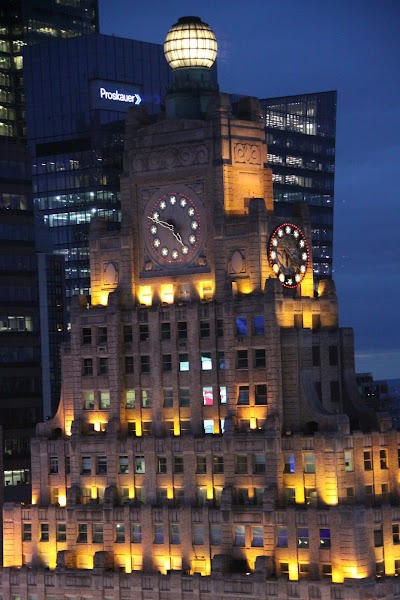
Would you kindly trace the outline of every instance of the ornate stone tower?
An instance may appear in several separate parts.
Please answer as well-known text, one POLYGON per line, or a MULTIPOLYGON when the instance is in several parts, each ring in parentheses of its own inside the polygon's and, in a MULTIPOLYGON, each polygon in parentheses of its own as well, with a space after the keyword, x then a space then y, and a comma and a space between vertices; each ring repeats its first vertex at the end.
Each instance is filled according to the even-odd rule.
MULTIPOLYGON (((177 75, 168 95, 165 118, 149 125, 145 114, 132 111, 128 118, 122 192, 122 229, 108 231, 107 222, 95 219, 91 228, 92 304, 78 297, 73 307, 71 341, 63 350, 63 393, 56 418, 39 426, 32 447, 33 494, 31 507, 6 505, 4 513, 4 553, 3 588, 16 593, 20 585, 41 599, 81 595, 109 599, 190 597, 245 596, 251 598, 330 597, 334 588, 342 599, 354 598, 354 590, 375 588, 374 576, 400 571, 398 462, 399 444, 387 421, 362 409, 355 390, 352 332, 338 328, 336 293, 331 281, 315 290, 311 266, 310 224, 303 208, 292 222, 280 222, 272 212, 271 173, 266 163, 266 144, 257 101, 248 97, 240 103, 237 119, 232 117, 228 98, 213 85, 209 70, 216 55, 215 35, 197 17, 181 18, 166 36, 165 51, 177 75)), ((378 589, 389 597, 398 584, 390 576, 378 589)))

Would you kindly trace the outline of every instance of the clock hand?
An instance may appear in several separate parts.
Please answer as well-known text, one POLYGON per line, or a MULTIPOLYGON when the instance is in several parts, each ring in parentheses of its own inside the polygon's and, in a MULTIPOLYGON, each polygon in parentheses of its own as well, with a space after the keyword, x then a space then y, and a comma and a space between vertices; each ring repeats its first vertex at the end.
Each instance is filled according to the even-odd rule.
POLYGON ((173 234, 176 240, 183 246, 184 246, 184 244, 181 236, 178 232, 172 231, 173 234))
POLYGON ((174 226, 171 224, 167 222, 160 220, 157 218, 150 216, 148 216, 148 219, 161 226, 168 229, 173 232, 174 230, 174 226))

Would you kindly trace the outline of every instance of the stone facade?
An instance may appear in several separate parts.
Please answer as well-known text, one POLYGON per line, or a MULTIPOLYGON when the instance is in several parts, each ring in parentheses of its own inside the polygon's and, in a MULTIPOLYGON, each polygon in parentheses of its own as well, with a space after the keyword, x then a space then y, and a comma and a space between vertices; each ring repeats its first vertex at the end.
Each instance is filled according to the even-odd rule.
MULTIPOLYGON (((333 282, 322 282, 315 289, 311 266, 296 289, 282 288, 269 263, 267 249, 272 232, 280 223, 272 212, 271 172, 266 164, 266 142, 255 101, 247 103, 246 118, 232 119, 226 95, 216 95, 204 120, 166 119, 150 126, 134 113, 128 118, 125 167, 122 183, 122 230, 109 232, 104 221, 94 220, 91 229, 92 302, 77 297, 71 311, 71 341, 63 347, 63 390, 58 414, 38 427, 32 446, 32 505, 4 505, 4 566, 1 576, 4 599, 36 595, 37 600, 85 597, 96 598, 237 598, 335 598, 396 597, 400 591, 394 576, 400 572, 399 436, 385 416, 368 412, 360 402, 355 382, 352 331, 338 328, 337 299, 333 282), (199 245, 189 261, 163 262, 149 241, 150 226, 163 227, 150 210, 154 198, 171 197, 178 192, 194 199, 202 227, 199 245)), ((294 224, 302 230, 310 247, 310 226, 305 209, 300 210, 294 224)), ((174 221, 163 222, 178 242, 174 221)))

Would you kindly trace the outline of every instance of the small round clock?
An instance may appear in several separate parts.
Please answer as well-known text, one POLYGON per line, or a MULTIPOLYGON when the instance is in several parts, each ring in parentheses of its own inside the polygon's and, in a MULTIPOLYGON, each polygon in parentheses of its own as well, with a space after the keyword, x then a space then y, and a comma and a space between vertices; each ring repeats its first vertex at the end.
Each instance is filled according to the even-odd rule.
POLYGON ((295 288, 302 282, 307 270, 310 256, 307 242, 305 236, 299 227, 291 223, 283 223, 274 230, 269 241, 268 256, 271 267, 273 271, 282 285, 287 288, 295 288))
POLYGON ((169 267, 178 267, 191 263, 196 259, 204 245, 205 235, 204 211, 200 198, 185 186, 179 186, 180 189, 162 190, 155 194, 147 204, 144 212, 143 225, 146 246, 150 255, 160 266, 169 267))

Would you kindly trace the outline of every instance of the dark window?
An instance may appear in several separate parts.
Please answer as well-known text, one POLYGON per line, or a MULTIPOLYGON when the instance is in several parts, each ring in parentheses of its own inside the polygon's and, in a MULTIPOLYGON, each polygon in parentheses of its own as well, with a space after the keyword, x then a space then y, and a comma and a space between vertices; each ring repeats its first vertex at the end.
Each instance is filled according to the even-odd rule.
POLYGON ((107 472, 107 457, 105 456, 98 456, 97 459, 97 466, 96 470, 97 474, 106 474, 107 472))
POLYGON ((392 534, 393 544, 397 545, 400 544, 400 525, 398 524, 393 524, 392 527, 392 534))
POLYGON ((119 471, 117 471, 121 474, 128 474, 129 472, 128 456, 119 456, 119 471))
POLYGON ((260 315, 258 315, 253 317, 253 335, 264 335, 265 329, 265 323, 264 316, 260 315))
POLYGON ((187 353, 182 353, 180 354, 179 355, 179 370, 182 371, 189 371, 189 358, 187 353))
POLYGON ((218 369, 223 370, 225 369, 225 356, 223 351, 217 351, 217 359, 218 369))
POLYGON ((263 405, 267 404, 267 385, 265 384, 256 384, 255 387, 255 404, 258 405, 263 405))
POLYGON ((207 456, 201 455, 196 455, 196 473, 199 474, 204 474, 207 472, 206 457, 207 456))
POLYGON ((247 462, 247 455, 236 455, 235 462, 235 473, 238 474, 247 474, 248 467, 247 462))
POLYGON ((247 369, 248 367, 248 354, 247 350, 238 350, 236 354, 236 368, 239 369, 247 369))
POLYGON ((217 337, 223 337, 223 320, 221 319, 217 319, 217 337))
POLYGON ((98 345, 107 344, 107 327, 98 327, 97 332, 97 341, 98 345))
POLYGON ((255 547, 263 547, 264 545, 263 527, 261 526, 253 526, 252 529, 252 546, 255 547))
POLYGON ((175 474, 178 474, 183 473, 183 456, 180 456, 174 455, 173 460, 173 469, 175 474))
POLYGON ((383 538, 382 529, 378 529, 374 530, 374 546, 377 547, 382 547, 383 545, 383 538))
POLYGON ((239 525, 234 527, 234 545, 239 546, 245 546, 245 526, 243 525, 239 525))
POLYGON ((339 382, 337 381, 330 381, 330 392, 331 402, 339 402, 340 400, 340 389, 339 382))
POLYGON ((288 546, 288 528, 286 527, 278 527, 277 530, 277 547, 283 548, 287 548, 288 546))
POLYGON ((162 371, 164 372, 168 372, 172 371, 172 355, 170 354, 164 354, 166 355, 162 355, 162 371))
POLYGON ((236 320, 236 336, 238 337, 242 337, 247 335, 247 319, 244 317, 237 317, 236 320))
POLYGON ((380 468, 383 469, 388 469, 387 450, 385 449, 383 449, 379 451, 380 459, 380 468))
POLYGON ((213 473, 220 474, 224 472, 224 460, 222 456, 214 456, 213 459, 213 473))
POLYGON ((83 456, 81 462, 81 474, 91 474, 91 457, 83 456))
POLYGON ((106 357, 102 357, 98 359, 98 374, 101 375, 108 375, 108 358, 106 357))
POLYGON ((163 544, 164 542, 164 529, 163 525, 154 525, 154 544, 163 544))
POLYGON ((161 324, 161 340, 170 340, 171 338, 171 327, 169 322, 164 322, 162 323, 161 324))
POLYGON ((236 402, 240 405, 248 405, 249 403, 249 386, 247 385, 241 385, 240 387, 239 385, 238 396, 238 402, 236 402))
POLYGON ((86 327, 82 329, 82 344, 85 345, 91 345, 92 341, 91 330, 91 328, 86 328, 86 327))
POLYGON ((203 545, 204 543, 204 525, 193 525, 193 545, 203 545))
POLYGON ((140 356, 141 369, 141 373, 149 373, 150 371, 150 356, 146 355, 141 355, 143 356, 140 356))
POLYGON ((93 524, 92 527, 92 542, 95 543, 103 543, 103 524, 97 523, 99 524, 93 524))
POLYGON ((265 455, 254 455, 253 458, 253 474, 261 474, 265 473, 265 455))
POLYGON ((312 348, 312 356, 313 366, 317 366, 316 367, 320 366, 320 347, 316 345, 313 345, 312 348))
POLYGON ((309 530, 308 528, 300 527, 297 531, 297 546, 300 548, 308 548, 309 546, 309 530))
POLYGON ((146 323, 141 323, 139 326, 139 337, 140 341, 147 341, 149 338, 149 331, 148 324, 146 323))
POLYGON ((210 544, 213 545, 217 545, 217 546, 221 545, 222 534, 221 527, 220 525, 211 525, 210 528, 210 544))
POLYGON ((48 542, 49 540, 49 524, 47 523, 41 523, 40 526, 40 541, 43 542, 48 542))
POLYGON ((88 539, 87 524, 78 524, 78 528, 77 543, 87 543, 88 539))
POLYGON ((180 321, 177 323, 177 327, 178 339, 183 340, 183 339, 187 339, 187 322, 185 321, 180 321))
POLYGON ((321 327, 321 318, 320 314, 313 314, 312 317, 312 329, 315 330, 319 330, 321 327))
POLYGON ((132 330, 132 326, 130 325, 124 325, 123 328, 123 339, 125 343, 129 343, 133 341, 132 330))
POLYGON ((128 374, 133 374, 134 372, 134 363, 133 356, 125 356, 125 373, 128 374))
POLYGON ((23 523, 22 540, 25 541, 31 541, 32 539, 32 527, 31 523, 23 523))
POLYGON ((180 534, 180 525, 176 524, 171 524, 170 527, 170 543, 173 544, 179 544, 181 543, 180 534))
POLYGON ((364 454, 364 470, 367 471, 372 470, 372 452, 370 451, 364 451, 363 456, 364 454))
POLYGON ((62 523, 58 522, 57 524, 56 535, 56 541, 59 542, 66 542, 67 537, 66 534, 66 523, 62 523))
POLYGON ((338 350, 337 346, 329 346, 329 365, 332 366, 337 366, 338 364, 338 350))
POLYGON ((136 544, 137 544, 141 543, 142 539, 141 532, 141 525, 139 524, 132 524, 131 527, 131 543, 136 544))
POLYGON ((323 578, 326 578, 331 580, 332 576, 332 565, 331 563, 327 563, 322 565, 322 574, 323 578))
POLYGON ((317 395, 317 396, 320 402, 322 402, 322 387, 321 382, 315 382, 315 387, 317 395))
POLYGON ((210 337, 210 325, 209 321, 200 321, 200 337, 202 338, 206 338, 210 337))
MULTIPOLYGON (((294 327, 300 329, 303 327, 303 315, 301 314, 295 314, 294 317, 294 327)), ((313 316, 314 318, 314 315, 313 316)))
POLYGON ((190 405, 190 389, 188 388, 180 388, 179 391, 179 403, 180 407, 189 407, 190 405))
POLYGON ((161 456, 157 457, 157 474, 166 474, 167 472, 167 461, 166 457, 159 457, 161 456))
POLYGON ((58 457, 54 456, 50 456, 49 459, 49 470, 50 474, 57 474, 58 472, 58 457))
POLYGON ((82 376, 89 376, 93 375, 93 362, 92 358, 84 358, 82 362, 82 376))
POLYGON ((183 435, 190 435, 191 433, 191 422, 188 420, 181 420, 180 423, 180 434, 183 435))
POLYGON ((173 406, 173 392, 172 388, 164 388, 163 390, 164 402, 164 406, 165 408, 169 408, 173 406))
POLYGON ((266 366, 266 364, 265 349, 255 349, 254 352, 254 368, 262 368, 266 366))

